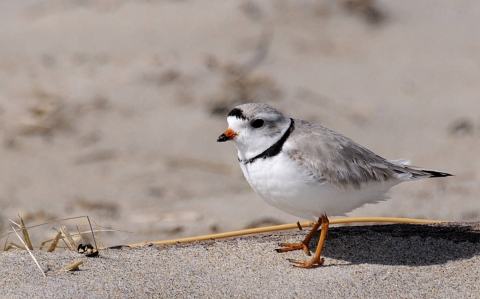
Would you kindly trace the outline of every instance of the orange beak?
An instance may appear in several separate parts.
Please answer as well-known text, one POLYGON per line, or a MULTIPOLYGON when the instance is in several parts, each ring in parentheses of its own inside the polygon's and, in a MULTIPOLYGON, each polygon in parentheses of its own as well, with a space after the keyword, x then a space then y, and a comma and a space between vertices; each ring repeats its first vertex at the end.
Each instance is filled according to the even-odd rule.
POLYGON ((217 142, 224 142, 230 140, 232 140, 235 136, 239 135, 236 132, 229 128, 222 134, 218 137, 217 142))

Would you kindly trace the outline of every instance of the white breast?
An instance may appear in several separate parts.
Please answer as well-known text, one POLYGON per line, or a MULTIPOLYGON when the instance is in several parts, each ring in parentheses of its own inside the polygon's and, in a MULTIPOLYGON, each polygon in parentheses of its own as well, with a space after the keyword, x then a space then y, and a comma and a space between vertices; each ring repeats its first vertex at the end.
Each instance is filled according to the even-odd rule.
POLYGON ((321 214, 325 213, 330 216, 337 216, 342 215, 366 203, 372 203, 386 199, 385 193, 396 183, 378 183, 367 186, 363 186, 360 190, 344 190, 332 185, 327 182, 320 182, 313 179, 302 166, 283 153, 281 153, 276 156, 265 159, 259 159, 251 163, 245 164, 240 162, 241 168, 245 177, 253 189, 268 203, 288 213, 302 218, 316 221, 321 214))

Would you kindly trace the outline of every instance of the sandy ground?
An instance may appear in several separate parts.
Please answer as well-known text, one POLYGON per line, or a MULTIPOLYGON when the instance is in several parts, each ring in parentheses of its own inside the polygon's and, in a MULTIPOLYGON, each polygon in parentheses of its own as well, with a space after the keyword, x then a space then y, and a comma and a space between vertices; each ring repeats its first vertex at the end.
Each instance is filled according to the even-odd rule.
POLYGON ((331 228, 324 252, 325 266, 311 269, 299 269, 290 265, 288 259, 305 259, 303 252, 276 253, 272 250, 281 242, 297 241, 302 234, 297 231, 179 245, 155 246, 101 251, 98 258, 86 258, 74 252, 37 253, 37 258, 47 277, 43 277, 25 250, 7 251, 0 257, 0 297, 5 298, 478 298, 480 287, 478 280, 480 273, 480 222, 456 225, 451 223, 440 226, 402 225, 366 227, 343 227, 331 228), (58 272, 80 258, 84 261, 77 272, 58 272))
MULTIPOLYGON (((19 213, 30 225, 68 217, 89 215, 97 225, 126 232, 102 233, 102 241, 107 246, 233 230, 265 223, 285 223, 300 220, 264 204, 247 184, 238 166, 234 146, 214 142, 226 128, 225 114, 238 103, 253 101, 270 103, 289 116, 317 122, 342 133, 386 158, 410 158, 413 164, 452 173, 456 177, 407 183, 394 188, 389 201, 363 207, 349 214, 359 216, 403 216, 457 221, 480 221, 480 34, 480 1, 376 1, 369 6, 368 1, 195 1, 143 1, 5 0, 0 2, 0 219, 5 232, 19 213)), ((51 224, 31 230, 36 244, 56 234, 51 224)), ((68 223, 74 232, 77 224, 83 230, 85 221, 75 220, 68 223)))

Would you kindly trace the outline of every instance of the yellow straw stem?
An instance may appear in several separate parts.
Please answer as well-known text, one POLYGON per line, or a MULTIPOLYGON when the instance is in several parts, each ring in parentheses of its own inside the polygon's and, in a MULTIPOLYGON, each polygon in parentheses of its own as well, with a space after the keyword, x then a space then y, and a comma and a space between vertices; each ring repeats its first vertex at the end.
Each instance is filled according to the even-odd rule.
MULTIPOLYGON (((151 241, 153 242, 146 241, 141 243, 131 244, 127 245, 130 247, 134 247, 151 244, 156 245, 162 245, 182 243, 225 238, 254 234, 299 228, 299 224, 302 227, 313 227, 316 222, 302 222, 298 224, 296 223, 248 229, 222 233, 206 235, 177 239, 158 241, 151 241)), ((381 217, 359 217, 357 218, 346 218, 334 219, 329 221, 331 225, 334 224, 363 223, 393 223, 416 224, 427 224, 444 222, 439 220, 429 220, 409 218, 381 217)))

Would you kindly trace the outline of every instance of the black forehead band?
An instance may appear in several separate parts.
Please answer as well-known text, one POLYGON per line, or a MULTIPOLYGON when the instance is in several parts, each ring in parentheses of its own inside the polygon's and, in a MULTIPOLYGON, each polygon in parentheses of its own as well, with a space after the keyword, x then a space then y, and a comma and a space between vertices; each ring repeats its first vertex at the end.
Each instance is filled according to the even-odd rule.
POLYGON ((232 109, 229 113, 227 117, 232 116, 233 116, 240 119, 246 120, 246 117, 244 115, 242 110, 238 108, 233 108, 235 109, 232 109))

